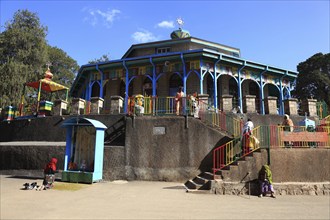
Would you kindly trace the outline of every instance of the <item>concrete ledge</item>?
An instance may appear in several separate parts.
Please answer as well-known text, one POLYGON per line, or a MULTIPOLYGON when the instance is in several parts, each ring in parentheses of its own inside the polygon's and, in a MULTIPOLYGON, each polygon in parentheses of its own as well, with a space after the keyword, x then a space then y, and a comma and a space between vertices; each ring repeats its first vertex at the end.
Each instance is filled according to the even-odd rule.
MULTIPOLYGON (((301 195, 326 196, 330 196, 330 182, 286 182, 282 183, 273 183, 274 190, 276 195, 301 195)), ((215 194, 224 195, 248 195, 246 194, 255 195, 259 195, 259 186, 258 181, 254 180, 249 182, 229 182, 214 180, 211 185, 211 193, 215 194)))

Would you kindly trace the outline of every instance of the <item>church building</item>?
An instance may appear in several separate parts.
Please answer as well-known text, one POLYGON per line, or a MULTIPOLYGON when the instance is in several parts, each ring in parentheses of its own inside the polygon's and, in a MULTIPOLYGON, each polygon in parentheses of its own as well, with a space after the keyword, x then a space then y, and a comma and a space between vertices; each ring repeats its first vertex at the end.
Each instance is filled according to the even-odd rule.
POLYGON ((128 113, 129 99, 137 95, 154 98, 174 97, 179 87, 183 87, 183 91, 186 96, 197 93, 199 98, 209 104, 212 108, 224 111, 232 111, 232 109, 238 109, 245 113, 252 112, 263 114, 284 114, 284 102, 292 97, 290 92, 298 73, 284 69, 255 62, 241 58, 241 49, 193 37, 181 27, 170 34, 171 39, 132 45, 120 59, 100 63, 83 65, 80 69, 70 91, 71 96, 85 100, 87 103, 96 98, 102 101, 102 113, 112 114, 111 106, 114 101, 122 100, 122 113, 128 113), (271 108, 270 104, 276 106, 271 108))

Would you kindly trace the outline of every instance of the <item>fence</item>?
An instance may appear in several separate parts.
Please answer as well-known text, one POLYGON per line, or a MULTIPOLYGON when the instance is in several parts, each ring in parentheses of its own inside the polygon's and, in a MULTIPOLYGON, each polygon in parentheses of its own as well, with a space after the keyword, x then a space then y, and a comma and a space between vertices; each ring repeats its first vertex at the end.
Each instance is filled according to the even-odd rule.
POLYGON ((240 138, 236 138, 229 142, 213 150, 213 173, 215 177, 216 172, 228 166, 243 157, 261 148, 268 149, 268 160, 270 163, 270 148, 278 148, 291 147, 289 148, 321 147, 330 148, 330 126, 319 126, 312 130, 310 130, 303 126, 294 126, 292 127, 272 125, 270 126, 259 126, 254 129, 251 134, 245 134, 240 138))
POLYGON ((271 146, 272 148, 281 147, 329 147, 330 145, 329 139, 330 135, 330 127, 321 127, 319 126, 314 129, 310 129, 303 126, 295 126, 291 127, 281 126, 270 126, 271 136, 271 146))
POLYGON ((325 101, 321 101, 323 102, 317 102, 316 105, 317 110, 317 114, 321 120, 322 119, 325 118, 328 114, 328 107, 325 101))
POLYGON ((190 97, 182 97, 181 100, 176 101, 175 97, 150 97, 137 96, 128 98, 128 115, 151 115, 155 116, 166 115, 189 115, 193 116, 197 110, 198 112, 198 117, 205 123, 218 128, 222 130, 227 132, 235 137, 240 136, 243 124, 241 120, 227 114, 217 109, 214 109, 213 107, 202 101, 198 101, 198 105, 195 105, 195 100, 190 97))
POLYGON ((257 150, 262 146, 267 146, 269 143, 268 127, 264 126, 258 126, 250 133, 243 134, 242 137, 235 138, 231 141, 213 150, 213 171, 214 177, 216 172, 231 164, 241 158, 257 150))
POLYGON ((226 113, 214 108, 206 103, 201 101, 200 103, 199 101, 199 117, 200 117, 202 121, 215 127, 217 127, 224 131, 226 131, 235 137, 241 136, 241 132, 242 130, 243 124, 242 120, 236 118, 227 114, 226 113))

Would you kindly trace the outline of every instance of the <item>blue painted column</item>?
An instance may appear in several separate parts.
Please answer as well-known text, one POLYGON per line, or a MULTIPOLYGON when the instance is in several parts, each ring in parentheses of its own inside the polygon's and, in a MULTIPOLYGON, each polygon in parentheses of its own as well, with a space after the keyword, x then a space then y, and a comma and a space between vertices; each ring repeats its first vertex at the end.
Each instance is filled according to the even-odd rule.
POLYGON ((183 68, 183 91, 185 96, 187 96, 186 91, 186 79, 187 81, 186 69, 185 62, 183 57, 183 53, 180 54, 182 55, 180 55, 183 67, 182 70, 183 68))
POLYGON ((72 141, 72 136, 73 128, 75 127, 71 126, 68 126, 66 130, 66 146, 64 162, 64 171, 67 171, 68 165, 71 159, 71 155, 72 141))
POLYGON ((222 55, 220 55, 219 59, 215 62, 214 67, 214 79, 213 77, 214 83, 214 108, 217 109, 218 109, 218 97, 217 99, 218 95, 216 94, 218 94, 217 89, 217 85, 218 77, 219 79, 220 75, 221 74, 217 75, 217 69, 216 65, 219 63, 222 58, 222 55))
POLYGON ((85 93, 84 99, 87 100, 87 99, 89 92, 89 86, 87 85, 86 84, 85 93))
POLYGON ((203 73, 202 68, 203 64, 202 66, 203 62, 201 58, 200 60, 200 77, 201 75, 200 80, 200 94, 203 94, 203 84, 205 73, 203 73))
POLYGON ((243 111, 243 106, 242 93, 241 78, 241 72, 244 68, 246 65, 246 61, 244 61, 244 65, 240 68, 238 70, 238 90, 239 106, 242 113, 243 111))
POLYGON ((260 73, 260 100, 261 98, 260 103, 261 114, 264 115, 265 115, 264 102, 264 93, 263 89, 264 87, 263 78, 263 74, 267 72, 268 70, 268 65, 265 70, 260 73))
POLYGON ((127 67, 126 64, 125 60, 123 60, 123 65, 125 69, 125 93, 124 108, 124 112, 127 113, 128 102, 128 98, 129 82, 129 72, 127 67))
POLYGON ((90 72, 89 77, 89 82, 88 97, 85 99, 88 101, 90 101, 91 97, 92 89, 92 85, 91 81, 92 75, 90 72))
POLYGON ((280 115, 284 115, 284 104, 283 100, 284 102, 283 97, 283 86, 282 82, 283 78, 287 75, 288 72, 286 70, 286 72, 280 79, 280 115))
POLYGON ((99 68, 97 63, 96 65, 96 70, 100 73, 101 77, 100 84, 100 90, 99 97, 103 98, 103 84, 104 74, 99 68))
POLYGON ((155 97, 156 95, 157 80, 156 73, 156 69, 154 64, 152 60, 152 57, 148 58, 150 59, 150 63, 151 63, 153 68, 152 71, 152 80, 151 78, 152 82, 152 96, 155 97))

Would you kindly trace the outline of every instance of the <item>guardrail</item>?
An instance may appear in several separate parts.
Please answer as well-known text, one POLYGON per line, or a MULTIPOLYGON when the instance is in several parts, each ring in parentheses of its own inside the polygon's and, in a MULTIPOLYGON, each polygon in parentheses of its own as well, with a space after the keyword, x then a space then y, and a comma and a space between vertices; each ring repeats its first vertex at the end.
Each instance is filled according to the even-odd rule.
POLYGON ((217 109, 215 109, 211 106, 204 102, 199 102, 200 109, 199 113, 199 117, 200 117, 202 121, 215 127, 217 127, 224 131, 226 131, 231 134, 235 137, 237 137, 241 136, 241 132, 243 127, 243 123, 242 120, 238 119, 223 112, 217 109))
POLYGON ((290 131, 290 127, 284 126, 272 125, 270 126, 259 126, 252 130, 252 134, 245 134, 240 138, 235 138, 231 141, 225 144, 220 146, 213 150, 213 173, 215 178, 216 172, 230 165, 239 159, 244 157, 261 148, 268 149, 268 161, 270 161, 270 148, 282 148, 286 147, 295 148, 330 148, 330 126, 319 126, 310 132, 305 126, 293 126, 290 131))
POLYGON ((303 126, 294 126, 290 128, 285 126, 271 126, 271 138, 272 142, 271 146, 272 148, 281 147, 324 147, 329 148, 330 146, 329 137, 330 139, 330 127, 323 126, 319 126, 314 129, 310 130, 303 126))
POLYGON ((248 155, 257 150, 262 146, 264 146, 269 142, 269 138, 265 138, 268 132, 264 127, 259 126, 252 130, 251 134, 247 133, 240 138, 236 138, 229 142, 221 146, 220 146, 213 150, 213 173, 215 178, 216 172, 233 163, 239 159, 248 155))
POLYGON ((176 101, 175 97, 144 97, 140 95, 133 97, 128 98, 128 115, 151 115, 155 116, 166 115, 187 115, 194 116, 195 111, 198 111, 198 117, 205 123, 218 128, 222 130, 227 132, 235 137, 241 136, 241 131, 243 126, 243 122, 241 120, 227 114, 217 109, 215 109, 211 106, 204 102, 199 100, 197 106, 196 106, 194 102, 190 97, 182 97, 180 101, 176 101))

